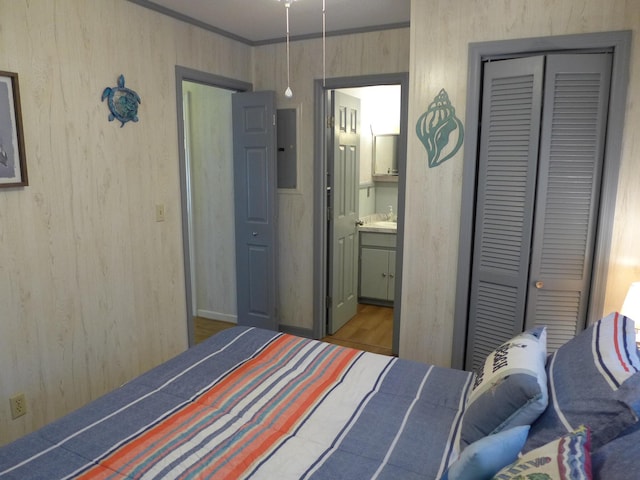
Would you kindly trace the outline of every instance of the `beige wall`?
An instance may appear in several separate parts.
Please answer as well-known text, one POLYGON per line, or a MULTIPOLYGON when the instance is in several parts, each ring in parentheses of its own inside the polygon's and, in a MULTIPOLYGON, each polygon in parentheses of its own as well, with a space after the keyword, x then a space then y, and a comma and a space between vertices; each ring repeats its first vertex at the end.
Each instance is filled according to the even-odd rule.
POLYGON ((0 70, 18 72, 30 186, 0 192, 0 445, 91 400, 187 348, 187 333, 181 229, 175 85, 175 64, 251 82, 251 51, 248 47, 121 0, 34 0, 0 0, 0 70), (126 85, 141 95, 138 123, 109 122, 107 105, 100 101, 103 88, 115 85, 119 74, 125 74, 126 85), (25 392, 30 413, 14 421, 10 420, 8 397, 18 392, 25 392), (166 222, 156 224, 154 207, 160 203, 166 206, 166 222))
POLYGON ((604 313, 620 308, 629 282, 640 279, 640 250, 637 245, 640 234, 640 190, 637 186, 640 179, 640 137, 637 132, 640 125, 640 113, 636 107, 640 99, 640 9, 637 0, 540 0, 411 0, 411 50, 408 164, 407 171, 406 216, 409 220, 405 232, 400 355, 404 357, 444 365, 450 365, 455 293, 462 178, 462 151, 454 158, 436 168, 428 169, 425 150, 411 129, 441 88, 446 89, 459 117, 464 121, 466 97, 468 43, 472 42, 629 29, 634 31, 621 169, 609 272, 604 313))

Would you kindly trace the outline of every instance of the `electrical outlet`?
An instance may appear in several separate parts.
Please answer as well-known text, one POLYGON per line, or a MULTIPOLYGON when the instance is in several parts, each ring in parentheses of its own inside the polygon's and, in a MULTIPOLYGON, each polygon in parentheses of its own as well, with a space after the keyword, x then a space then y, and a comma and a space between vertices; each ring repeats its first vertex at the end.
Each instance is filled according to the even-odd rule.
POLYGON ((157 204, 156 207, 156 222, 164 222, 165 220, 165 208, 163 204, 157 204))
POLYGON ((9 399, 11 410, 12 419, 15 419, 24 415, 27 413, 27 409, 26 398, 24 393, 19 393, 9 399))

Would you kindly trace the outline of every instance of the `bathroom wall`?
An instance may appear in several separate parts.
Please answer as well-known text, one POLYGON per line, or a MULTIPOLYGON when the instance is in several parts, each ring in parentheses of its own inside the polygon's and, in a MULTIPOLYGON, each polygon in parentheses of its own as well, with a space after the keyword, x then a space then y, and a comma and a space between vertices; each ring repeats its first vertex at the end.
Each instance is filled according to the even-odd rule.
POLYGON ((359 217, 363 217, 377 212, 376 193, 376 188, 374 183, 370 183, 368 184, 361 184, 359 188, 359 217))
POLYGON ((373 181, 372 175, 373 155, 373 139, 376 134, 399 134, 400 122, 400 85, 381 85, 376 86, 347 89, 341 89, 341 91, 359 98, 361 102, 361 119, 360 184, 367 184, 373 181))
POLYGON ((375 209, 376 213, 388 213, 390 205, 396 215, 398 211, 398 184, 393 182, 375 182, 375 189, 376 194, 375 201, 375 209))
POLYGON ((359 215, 361 217, 375 213, 388 213, 388 206, 392 205, 394 212, 397 212, 397 206, 398 184, 391 182, 376 182, 373 176, 374 136, 378 134, 399 134, 400 122, 400 85, 384 85, 367 87, 340 89, 343 93, 359 98, 361 102, 360 118, 361 122, 360 151, 360 167, 359 176, 360 180, 359 215))

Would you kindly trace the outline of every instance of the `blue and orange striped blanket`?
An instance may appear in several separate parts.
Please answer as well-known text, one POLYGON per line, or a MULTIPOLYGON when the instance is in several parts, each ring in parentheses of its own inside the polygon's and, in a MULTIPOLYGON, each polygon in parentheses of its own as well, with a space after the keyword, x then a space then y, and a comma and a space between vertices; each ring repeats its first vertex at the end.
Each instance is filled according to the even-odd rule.
POLYGON ((225 331, 130 382, 72 414, 0 449, 0 478, 24 479, 35 478, 121 479, 146 478, 364 479, 434 479, 447 468, 472 374, 354 350, 294 336, 251 328, 237 327, 225 331))

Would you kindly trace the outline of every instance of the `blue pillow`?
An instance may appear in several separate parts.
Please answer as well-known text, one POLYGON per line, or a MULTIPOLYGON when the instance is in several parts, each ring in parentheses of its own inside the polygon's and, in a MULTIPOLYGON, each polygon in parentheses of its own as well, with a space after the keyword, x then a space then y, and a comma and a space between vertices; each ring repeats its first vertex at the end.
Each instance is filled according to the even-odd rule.
POLYGON ((636 348, 634 322, 620 314, 614 313, 593 324, 557 350, 548 360, 547 367, 549 406, 533 424, 523 451, 527 452, 575 429, 581 424, 589 427, 594 451, 613 439, 637 422, 640 409, 640 362, 636 348))
POLYGON ((501 469, 515 461, 526 440, 530 426, 515 427, 493 435, 486 436, 467 447, 458 459, 447 470, 440 480, 489 480, 501 469))
POLYGON ((616 480, 638 480, 638 462, 640 439, 640 423, 637 423, 618 437, 605 445, 593 453, 591 458, 592 462, 593 478, 601 480, 615 479, 616 480))
POLYGON ((545 365, 546 359, 546 327, 538 327, 529 331, 521 333, 489 354, 481 371, 477 373, 472 390, 467 400, 461 427, 459 448, 463 450, 470 444, 486 436, 517 426, 530 425, 547 407, 548 397, 545 365))

